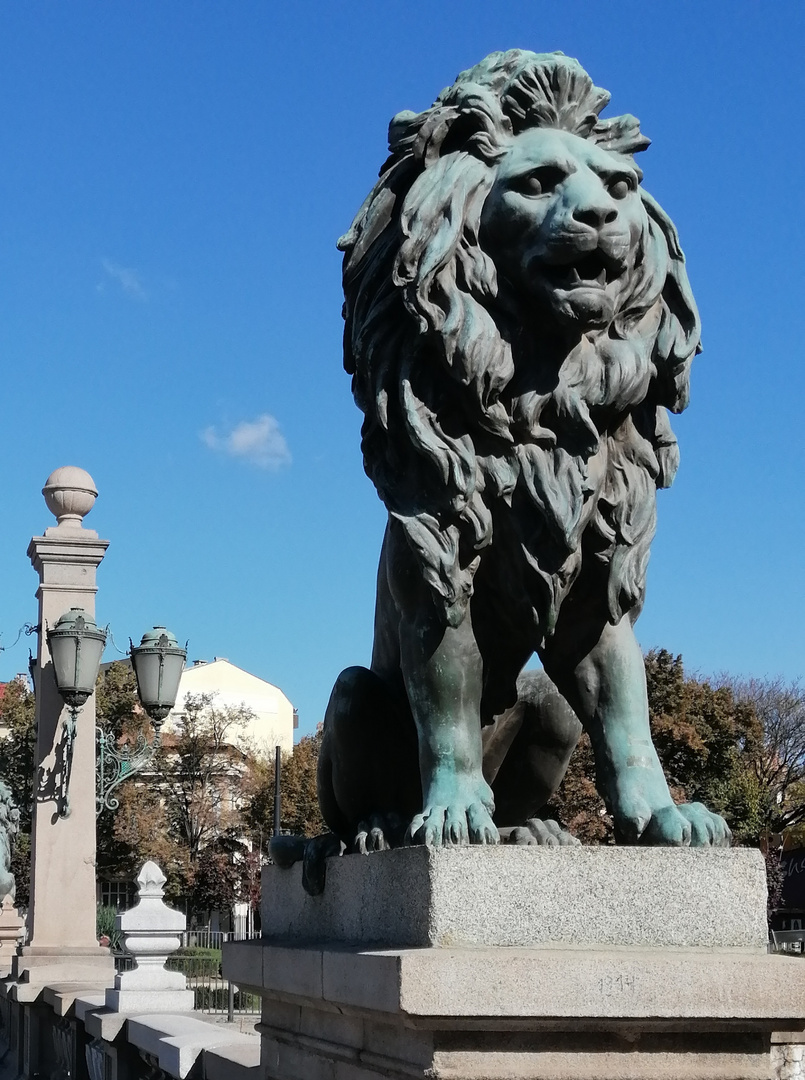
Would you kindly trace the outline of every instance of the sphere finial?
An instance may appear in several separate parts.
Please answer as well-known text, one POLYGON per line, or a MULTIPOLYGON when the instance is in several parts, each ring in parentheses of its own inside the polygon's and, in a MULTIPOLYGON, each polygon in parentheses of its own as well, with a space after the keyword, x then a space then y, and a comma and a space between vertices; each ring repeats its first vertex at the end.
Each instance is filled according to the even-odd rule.
POLYGON ((42 491, 48 509, 55 515, 59 527, 82 528, 82 518, 91 511, 98 493, 93 480, 89 473, 77 466, 64 466, 51 473, 42 491))

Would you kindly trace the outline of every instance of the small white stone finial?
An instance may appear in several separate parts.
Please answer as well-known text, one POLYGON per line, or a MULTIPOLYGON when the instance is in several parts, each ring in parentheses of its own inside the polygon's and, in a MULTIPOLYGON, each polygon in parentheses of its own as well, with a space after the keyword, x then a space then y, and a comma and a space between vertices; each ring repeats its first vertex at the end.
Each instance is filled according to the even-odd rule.
POLYGON ((170 971, 165 967, 168 957, 180 947, 182 933, 186 926, 186 915, 167 906, 162 899, 166 877, 156 862, 148 861, 143 865, 137 878, 139 897, 135 907, 116 917, 116 927, 124 934, 125 948, 135 957, 135 968, 116 975, 114 987, 106 990, 106 1007, 119 1012, 184 1012, 192 1010, 194 1005, 194 991, 187 989, 186 977, 180 972, 170 971))
POLYGON ((58 527, 75 528, 82 528, 82 520, 91 510, 98 494, 97 490, 90 474, 84 470, 75 466, 64 466, 51 473, 42 491, 48 508, 57 519, 58 527))

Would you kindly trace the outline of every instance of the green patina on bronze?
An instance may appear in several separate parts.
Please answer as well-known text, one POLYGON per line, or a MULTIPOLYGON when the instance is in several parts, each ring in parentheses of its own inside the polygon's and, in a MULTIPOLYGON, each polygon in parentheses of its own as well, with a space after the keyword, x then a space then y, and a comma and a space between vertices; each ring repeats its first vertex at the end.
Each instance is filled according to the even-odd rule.
POLYGON ((582 728, 590 732, 599 785, 621 843, 728 844, 726 823, 699 804, 674 806, 650 738, 643 659, 632 629, 643 603, 657 489, 673 482, 679 452, 667 415, 687 406, 689 362, 699 349, 699 322, 674 224, 645 190, 633 155, 649 146, 634 116, 599 117, 610 96, 563 53, 497 52, 461 75, 422 113, 402 112, 390 123, 390 156, 340 247, 344 251, 345 363, 363 419, 364 464, 390 514, 379 568, 374 649, 370 668, 349 668, 337 680, 327 712, 320 768, 320 800, 327 823, 342 840, 368 850, 404 841, 437 845, 498 842, 570 842, 567 833, 537 816, 560 782, 582 728), (536 652, 545 673, 522 670, 536 652))

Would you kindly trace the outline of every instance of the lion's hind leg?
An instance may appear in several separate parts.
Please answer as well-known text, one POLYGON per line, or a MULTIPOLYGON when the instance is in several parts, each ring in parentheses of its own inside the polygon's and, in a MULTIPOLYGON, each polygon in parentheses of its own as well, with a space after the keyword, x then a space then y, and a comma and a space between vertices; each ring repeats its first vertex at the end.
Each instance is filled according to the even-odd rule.
POLYGON ((544 671, 530 670, 521 674, 517 682, 518 702, 484 729, 484 773, 492 785, 495 799, 495 820, 500 829, 503 842, 554 845, 574 842, 573 837, 554 822, 541 820, 538 815, 558 789, 582 731, 581 722, 544 671))
POLYGON ((326 823, 350 848, 364 853, 402 844, 405 824, 421 805, 416 733, 404 696, 396 695, 385 680, 366 668, 352 667, 342 672, 335 684, 326 710, 318 770, 319 803, 326 823))
POLYGON ((500 830, 502 842, 519 846, 580 846, 580 841, 553 819, 532 818, 528 820, 524 826, 500 830))

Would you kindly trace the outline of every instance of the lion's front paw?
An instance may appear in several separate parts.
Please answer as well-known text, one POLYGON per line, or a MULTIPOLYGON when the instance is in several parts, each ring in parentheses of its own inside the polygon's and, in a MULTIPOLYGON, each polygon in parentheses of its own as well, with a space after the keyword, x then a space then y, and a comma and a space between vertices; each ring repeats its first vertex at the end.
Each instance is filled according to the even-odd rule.
POLYGON ((719 815, 709 810, 703 803, 679 804, 676 809, 684 816, 691 826, 691 836, 690 843, 692 847, 729 847, 732 839, 732 834, 725 820, 719 815))
POLYGON ((481 801, 472 801, 467 805, 460 803, 427 806, 423 812, 415 816, 408 829, 407 840, 410 844, 423 844, 435 847, 474 844, 498 844, 499 835, 490 813, 481 801))
POLYGON ((654 846, 730 846, 731 833, 723 818, 711 812, 702 803, 680 804, 668 803, 652 810, 646 809, 645 814, 630 816, 620 815, 615 818, 616 834, 620 843, 637 843, 654 846))

